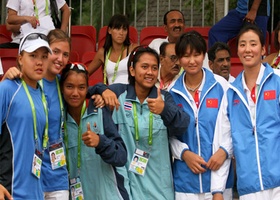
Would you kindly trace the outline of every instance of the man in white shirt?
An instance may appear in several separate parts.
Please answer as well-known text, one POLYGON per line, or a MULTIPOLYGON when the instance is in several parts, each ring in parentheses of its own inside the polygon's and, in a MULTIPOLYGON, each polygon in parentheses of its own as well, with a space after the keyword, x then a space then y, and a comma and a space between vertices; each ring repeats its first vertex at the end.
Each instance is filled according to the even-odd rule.
POLYGON ((213 73, 221 76, 225 78, 230 83, 234 81, 235 79, 234 77, 230 75, 231 61, 230 63, 231 54, 229 46, 225 43, 221 42, 216 42, 208 51, 209 66, 213 73))
POLYGON ((164 26, 165 30, 168 34, 167 38, 157 38, 152 41, 149 45, 149 47, 155 49, 159 55, 160 53, 159 49, 161 44, 164 42, 176 43, 177 40, 184 31, 185 27, 185 21, 183 13, 179 10, 173 9, 175 10, 169 10, 169 11, 165 13, 163 20, 164 20, 164 26))

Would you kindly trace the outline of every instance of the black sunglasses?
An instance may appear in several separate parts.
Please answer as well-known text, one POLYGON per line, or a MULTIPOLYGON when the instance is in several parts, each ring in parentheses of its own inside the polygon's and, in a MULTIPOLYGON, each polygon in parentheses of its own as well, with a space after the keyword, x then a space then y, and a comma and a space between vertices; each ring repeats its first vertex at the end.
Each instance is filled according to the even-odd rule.
POLYGON ((65 66, 68 67, 70 68, 68 69, 72 69, 70 70, 74 69, 75 66, 78 70, 86 72, 87 71, 87 67, 79 63, 75 62, 73 63, 69 63, 65 66))

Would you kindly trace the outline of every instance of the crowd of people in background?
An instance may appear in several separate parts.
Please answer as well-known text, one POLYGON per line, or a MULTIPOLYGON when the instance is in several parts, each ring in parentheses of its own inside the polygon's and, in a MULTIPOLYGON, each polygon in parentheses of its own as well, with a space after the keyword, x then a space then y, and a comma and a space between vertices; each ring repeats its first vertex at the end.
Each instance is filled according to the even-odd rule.
POLYGON ((4 75, 0 84, 0 122, 0 200, 8 199, 65 200, 69 199, 102 200, 114 199, 137 200, 149 199, 170 200, 233 200, 233 188, 236 183, 240 200, 280 199, 279 143, 280 105, 280 49, 280 22, 275 30, 275 48, 278 52, 265 56, 265 36, 270 7, 269 0, 237 0, 237 8, 231 11, 210 29, 208 47, 202 36, 196 31, 185 32, 185 21, 183 13, 178 10, 168 10, 164 16, 163 23, 168 37, 155 39, 147 47, 131 43, 129 37, 129 23, 126 16, 116 13, 109 22, 104 46, 99 49, 89 66, 76 62, 68 62, 71 49, 71 40, 66 33, 69 16, 69 8, 64 0, 57 1, 58 8, 62 13, 61 26, 55 29, 51 16, 49 1, 32 1, 28 2, 9 0, 8 5, 7 28, 13 32, 13 42, 0 45, 0 48, 18 48, 17 66, 12 66, 4 75), (231 50, 226 43, 236 35, 237 41, 237 53, 244 69, 236 78, 231 75, 231 50), (99 67, 103 67, 104 81, 89 88, 88 79, 99 67))

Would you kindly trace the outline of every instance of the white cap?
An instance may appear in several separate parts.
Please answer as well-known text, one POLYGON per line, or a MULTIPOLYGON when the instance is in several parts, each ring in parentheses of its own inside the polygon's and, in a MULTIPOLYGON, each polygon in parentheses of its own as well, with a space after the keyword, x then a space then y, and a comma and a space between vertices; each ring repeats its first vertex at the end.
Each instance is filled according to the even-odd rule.
POLYGON ((23 50, 29 53, 33 52, 39 48, 42 47, 46 47, 51 55, 52 53, 52 51, 49 45, 47 38, 47 36, 41 33, 31 33, 22 38, 22 39, 19 46, 19 55, 23 50))

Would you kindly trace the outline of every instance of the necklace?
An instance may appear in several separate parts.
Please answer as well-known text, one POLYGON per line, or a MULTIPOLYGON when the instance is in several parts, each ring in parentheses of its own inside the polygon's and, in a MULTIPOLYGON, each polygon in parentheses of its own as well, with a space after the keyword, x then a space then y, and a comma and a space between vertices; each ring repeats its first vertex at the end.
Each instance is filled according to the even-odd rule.
POLYGON ((187 90, 192 91, 190 92, 195 92, 201 84, 202 83, 202 79, 201 81, 198 85, 193 88, 190 87, 185 83, 187 90))

